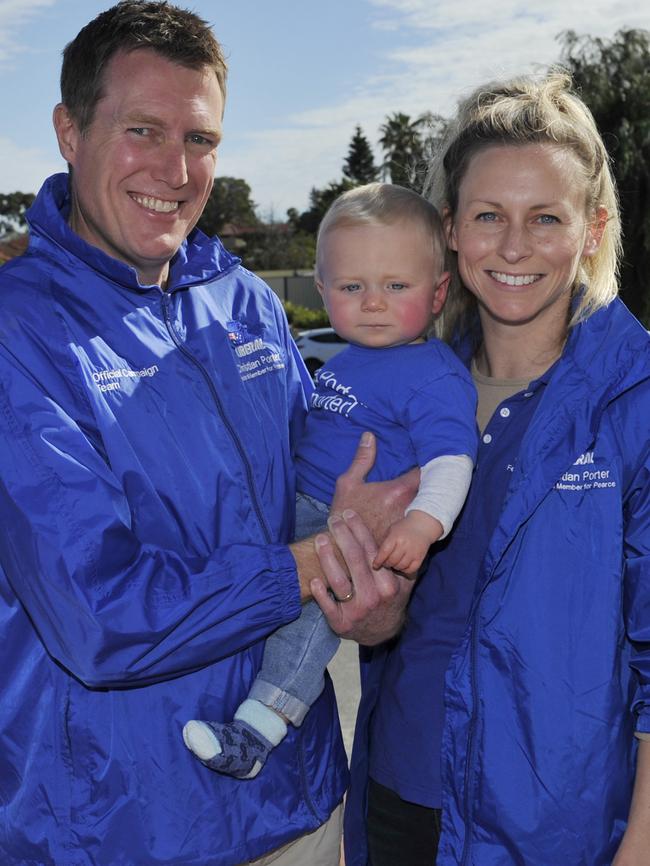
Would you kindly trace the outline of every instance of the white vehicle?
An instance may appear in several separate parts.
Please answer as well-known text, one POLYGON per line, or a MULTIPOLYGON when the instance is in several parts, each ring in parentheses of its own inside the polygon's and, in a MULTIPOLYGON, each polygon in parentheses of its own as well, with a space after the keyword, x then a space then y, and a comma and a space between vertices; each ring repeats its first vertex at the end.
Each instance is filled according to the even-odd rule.
POLYGON ((295 342, 310 374, 314 376, 317 370, 332 357, 347 346, 347 342, 337 335, 331 327, 324 327, 301 332, 297 337, 295 342))

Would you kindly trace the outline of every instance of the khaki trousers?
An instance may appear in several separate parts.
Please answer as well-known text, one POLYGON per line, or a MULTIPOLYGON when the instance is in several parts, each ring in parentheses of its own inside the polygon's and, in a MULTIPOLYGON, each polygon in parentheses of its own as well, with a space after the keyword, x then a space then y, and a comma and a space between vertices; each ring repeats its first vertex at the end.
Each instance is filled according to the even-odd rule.
POLYGON ((315 830, 297 839, 254 861, 250 861, 246 866, 339 866, 342 831, 343 808, 341 803, 325 823, 315 830))

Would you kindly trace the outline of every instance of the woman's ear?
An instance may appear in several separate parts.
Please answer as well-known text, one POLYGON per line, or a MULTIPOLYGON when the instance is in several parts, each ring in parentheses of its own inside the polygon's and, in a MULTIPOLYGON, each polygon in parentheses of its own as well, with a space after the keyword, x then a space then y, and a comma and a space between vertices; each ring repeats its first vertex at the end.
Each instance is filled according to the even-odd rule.
POLYGON ((587 232, 583 249, 583 256, 588 257, 593 256, 599 249, 602 242, 608 219, 608 210, 603 206, 596 208, 593 218, 587 225, 587 232))
POLYGON ((457 244, 456 233, 452 214, 450 209, 446 204, 442 210, 441 217, 442 225, 447 245, 452 251, 457 251, 457 244))

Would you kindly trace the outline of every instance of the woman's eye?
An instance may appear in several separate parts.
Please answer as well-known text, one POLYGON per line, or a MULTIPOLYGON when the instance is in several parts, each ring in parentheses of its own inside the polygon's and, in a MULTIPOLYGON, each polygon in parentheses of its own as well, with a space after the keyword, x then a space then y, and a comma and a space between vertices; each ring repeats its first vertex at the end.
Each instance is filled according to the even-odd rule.
POLYGON ((560 222, 559 218, 554 215, 550 214, 540 214, 537 218, 538 222, 545 225, 555 224, 560 222))
POLYGON ((492 222, 496 221, 497 217, 496 213, 492 212, 482 212, 476 215, 476 219, 479 221, 488 222, 492 222))

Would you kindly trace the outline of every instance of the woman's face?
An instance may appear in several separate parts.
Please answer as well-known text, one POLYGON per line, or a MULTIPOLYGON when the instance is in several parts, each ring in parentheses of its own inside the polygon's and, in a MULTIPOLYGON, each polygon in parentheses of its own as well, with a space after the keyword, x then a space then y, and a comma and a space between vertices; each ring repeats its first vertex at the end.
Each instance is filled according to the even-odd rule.
POLYGON ((577 157, 568 149, 548 144, 492 145, 477 152, 471 159, 460 185, 457 212, 448 222, 449 246, 458 253, 458 265, 463 284, 476 296, 483 326, 525 326, 543 330, 548 337, 559 337, 566 327, 571 294, 581 258, 594 254, 598 248, 604 224, 603 213, 587 214, 585 184, 577 157))

